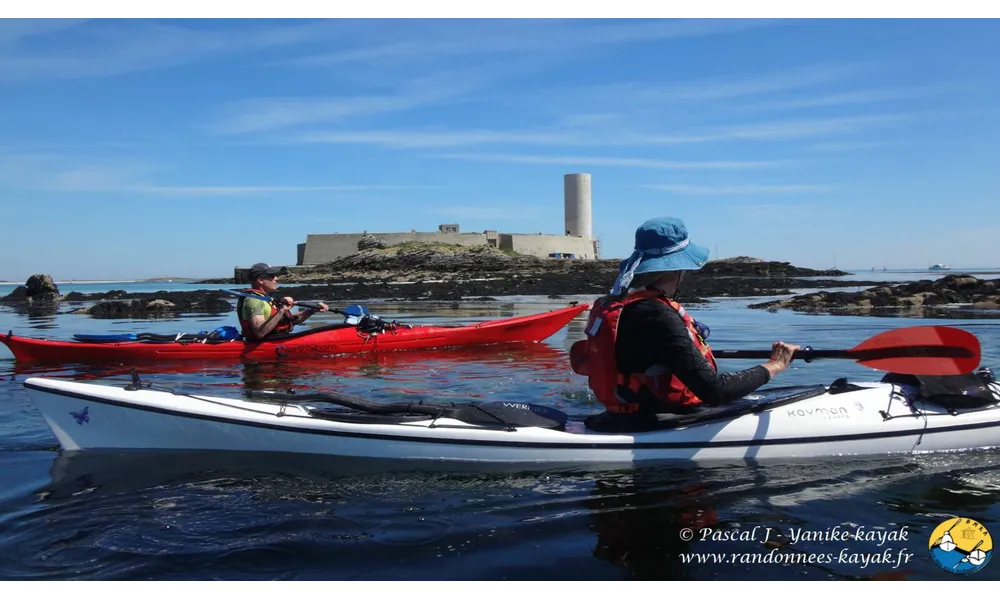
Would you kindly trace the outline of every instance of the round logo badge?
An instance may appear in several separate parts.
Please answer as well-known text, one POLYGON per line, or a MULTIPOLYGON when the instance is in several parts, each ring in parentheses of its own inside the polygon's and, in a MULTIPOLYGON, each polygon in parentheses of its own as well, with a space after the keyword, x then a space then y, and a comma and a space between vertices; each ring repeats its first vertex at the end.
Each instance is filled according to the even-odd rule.
POLYGON ((958 574, 971 574, 979 571, 988 563, 992 554, 993 544, 991 534, 985 526, 974 520, 962 517, 956 517, 945 521, 936 527, 929 538, 928 545, 931 558, 939 567, 948 572, 958 574))

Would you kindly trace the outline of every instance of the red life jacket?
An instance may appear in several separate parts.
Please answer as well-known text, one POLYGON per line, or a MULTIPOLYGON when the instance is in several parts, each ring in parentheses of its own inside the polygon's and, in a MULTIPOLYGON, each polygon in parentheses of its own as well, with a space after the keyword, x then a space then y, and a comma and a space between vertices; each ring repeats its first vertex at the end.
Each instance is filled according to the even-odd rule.
MULTIPOLYGON (((251 340, 257 339, 253 334, 252 324, 243 318, 242 313, 242 308, 246 299, 241 297, 237 302, 236 310, 238 320, 245 338, 251 340)), ((286 312, 272 331, 267 335, 283 334, 292 332, 293 324, 290 319, 290 315, 286 312)), ((240 291, 260 297, 264 301, 267 296, 257 289, 251 288, 240 291)), ((272 314, 278 309, 276 304, 273 300, 269 300, 272 310, 272 314)))
POLYGON ((644 290, 632 293, 620 299, 600 299, 595 302, 590 313, 586 329, 587 338, 574 343, 570 351, 571 365, 575 373, 588 376, 588 383, 598 400, 604 404, 607 411, 619 413, 634 413, 642 408, 640 391, 644 388, 663 405, 658 407, 646 407, 661 412, 670 409, 671 405, 691 406, 702 404, 701 400, 675 375, 655 372, 655 365, 645 373, 623 374, 618 368, 616 357, 616 346, 618 323, 621 311, 627 304, 646 299, 653 299, 669 307, 681 316, 690 334, 692 341, 717 371, 717 365, 711 350, 694 325, 694 321, 679 304, 663 295, 660 291, 644 290))

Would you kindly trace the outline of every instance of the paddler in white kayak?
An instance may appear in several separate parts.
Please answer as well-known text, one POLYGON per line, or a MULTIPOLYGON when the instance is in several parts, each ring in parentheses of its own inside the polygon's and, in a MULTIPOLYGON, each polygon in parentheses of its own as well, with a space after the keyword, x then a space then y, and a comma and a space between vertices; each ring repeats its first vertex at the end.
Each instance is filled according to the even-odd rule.
POLYGON ((648 220, 636 229, 634 253, 620 264, 618 277, 610 294, 595 301, 585 330, 587 338, 574 344, 570 355, 574 372, 588 376, 590 387, 609 413, 620 415, 692 412, 700 406, 726 404, 741 398, 762 386, 788 367, 798 346, 778 341, 773 344, 770 359, 761 365, 731 373, 719 373, 707 340, 709 328, 694 320, 674 298, 687 271, 700 269, 708 259, 708 250, 692 243, 682 219, 660 217, 648 220))

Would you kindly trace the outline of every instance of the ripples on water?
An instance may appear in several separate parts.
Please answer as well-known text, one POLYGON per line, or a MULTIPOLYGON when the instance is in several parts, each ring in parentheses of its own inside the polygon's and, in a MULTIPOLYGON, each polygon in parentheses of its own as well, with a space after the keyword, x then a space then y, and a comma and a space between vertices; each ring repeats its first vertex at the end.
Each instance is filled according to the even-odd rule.
MULTIPOLYGON (((30 403, 20 383, 29 375, 125 382, 128 368, 81 366, 19 367, 1 347, 0 351, 0 579, 696 579, 953 578, 930 561, 926 539, 938 522, 957 514, 1000 529, 1000 455, 993 453, 797 462, 677 465, 624 469, 596 465, 531 470, 494 467, 472 471, 421 464, 401 470, 398 462, 293 456, 187 452, 58 452, 54 438, 30 403), (885 543, 802 541, 782 546, 780 554, 905 550, 913 555, 907 565, 817 564, 684 564, 678 555, 693 550, 762 555, 767 549, 754 542, 681 541, 680 530, 752 531, 755 524, 782 532, 781 543, 797 528, 817 532, 842 527, 909 531, 909 540, 885 543)), ((180 363, 139 370, 143 379, 192 391, 236 397, 244 389, 333 389, 380 399, 529 400, 581 415, 598 411, 581 378, 569 372, 565 350, 583 335, 581 318, 542 345, 525 348, 401 353, 267 364, 180 363)), ((833 317, 748 311, 735 299, 691 310, 712 327, 712 346, 721 349, 767 348, 775 338, 821 348, 849 347, 886 328, 935 322, 892 319, 833 317)), ((544 310, 550 306, 526 301, 503 308, 469 307, 469 311, 408 305, 380 307, 378 314, 401 319, 463 321, 544 310)), ((843 361, 818 362, 789 369, 775 384, 828 382, 838 377, 877 378, 879 374, 843 361)), ((61 316, 31 324, 25 316, 0 311, 0 330, 46 327, 46 336, 99 331, 108 324, 77 316, 61 316)), ((999 366, 997 321, 946 322, 974 331, 983 343, 984 365, 999 366)), ((204 330, 213 319, 192 318, 170 323, 118 321, 117 330, 204 330)), ((969 578, 997 579, 998 566, 991 564, 969 578)), ((723 369, 742 369, 755 361, 730 361, 723 369)))

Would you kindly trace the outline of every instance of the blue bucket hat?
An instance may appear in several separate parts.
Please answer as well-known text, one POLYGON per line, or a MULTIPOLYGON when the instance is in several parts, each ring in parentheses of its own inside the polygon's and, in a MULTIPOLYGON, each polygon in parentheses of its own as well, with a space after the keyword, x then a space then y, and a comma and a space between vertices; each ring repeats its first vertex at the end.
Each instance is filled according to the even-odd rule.
POLYGON ((707 261, 710 253, 708 249, 691 243, 685 226, 682 220, 669 217, 658 217, 646 221, 635 231, 635 248, 631 256, 619 264, 619 274, 611 293, 615 295, 628 288, 635 274, 644 273, 700 269, 707 261))

